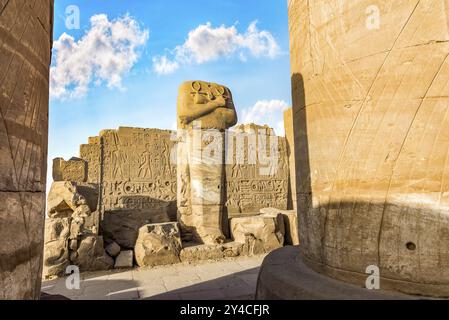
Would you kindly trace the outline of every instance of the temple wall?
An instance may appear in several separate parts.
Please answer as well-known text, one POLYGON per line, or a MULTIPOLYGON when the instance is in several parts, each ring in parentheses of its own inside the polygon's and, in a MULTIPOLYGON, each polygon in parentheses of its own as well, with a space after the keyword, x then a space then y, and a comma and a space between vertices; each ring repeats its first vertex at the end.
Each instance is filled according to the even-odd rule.
MULTIPOLYGON (((116 130, 103 130, 98 137, 89 137, 89 143, 80 146, 80 159, 66 161, 59 159, 55 160, 59 167, 62 161, 64 167, 81 168, 86 161, 87 168, 87 177, 80 177, 78 181, 98 184, 100 197, 98 209, 101 213, 102 225, 106 241, 114 240, 124 247, 132 248, 139 228, 146 223, 156 223, 177 220, 176 194, 176 132, 167 130, 131 128, 120 128, 116 130)), ((224 233, 229 236, 227 219, 234 216, 258 214, 261 208, 272 207, 286 211, 288 204, 288 179, 289 173, 286 138, 274 136, 271 128, 252 125, 243 125, 235 133, 230 133, 227 141, 228 145, 226 171, 226 215, 223 222, 224 233)), ((58 176, 69 175, 62 171, 58 176)))

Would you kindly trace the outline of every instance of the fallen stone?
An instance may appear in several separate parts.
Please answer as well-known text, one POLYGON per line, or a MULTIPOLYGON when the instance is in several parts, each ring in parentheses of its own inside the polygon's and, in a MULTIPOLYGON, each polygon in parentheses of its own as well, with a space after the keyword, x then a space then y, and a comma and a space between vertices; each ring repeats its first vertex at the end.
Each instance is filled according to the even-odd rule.
POLYGON ((120 254, 121 250, 121 248, 116 242, 112 242, 112 243, 108 245, 105 249, 108 254, 112 257, 116 257, 120 254))
POLYGON ((297 212, 294 210, 282 210, 274 208, 264 208, 260 210, 260 214, 280 214, 284 217, 285 233, 285 243, 291 245, 299 245, 299 240, 298 221, 297 212))
POLYGON ((106 242, 115 242, 123 248, 130 249, 130 250, 134 248, 139 233, 139 229, 143 226, 148 224, 157 223, 169 222, 167 211, 161 211, 160 215, 152 211, 140 210, 117 210, 105 213, 104 218, 101 222, 101 226, 106 242))
POLYGON ((181 250, 180 254, 180 258, 182 262, 193 262, 209 260, 219 260, 225 258, 241 256, 242 252, 243 244, 236 242, 230 242, 228 243, 212 245, 199 244, 192 243, 188 244, 181 250))
POLYGON ((87 271, 94 271, 107 270, 113 268, 114 262, 112 258, 105 253, 103 246, 103 238, 100 236, 86 236, 81 239, 78 245, 78 249, 76 252, 76 254, 71 257, 72 263, 78 266, 82 272, 87 271))
POLYGON ((70 219, 68 218, 63 218, 61 219, 46 219, 45 224, 44 256, 43 271, 44 277, 48 278, 54 276, 61 276, 65 274, 66 267, 70 264, 69 253, 70 219))
POLYGON ((132 250, 129 250, 125 251, 121 251, 117 258, 116 257, 114 268, 132 268, 133 266, 133 257, 134 255, 132 250))
POLYGON ((180 262, 181 241, 178 223, 171 223, 152 224, 146 225, 139 229, 139 235, 135 247, 135 251, 136 261, 139 266, 153 266, 171 264, 180 262))
POLYGON ((249 256, 264 254, 266 250, 265 249, 263 241, 261 239, 257 239, 253 234, 247 234, 245 237, 245 242, 242 246, 242 255, 249 256))
POLYGON ((48 196, 47 205, 48 211, 48 215, 50 218, 59 217, 69 217, 78 207, 83 206, 80 210, 86 210, 85 204, 89 207, 90 211, 96 211, 98 199, 98 193, 97 186, 92 184, 79 184, 72 182, 65 181, 63 182, 54 182, 51 187, 48 196))
POLYGON ((252 216, 230 218, 230 226, 232 239, 238 242, 246 244, 249 246, 262 246, 265 252, 269 252, 275 249, 282 247, 284 243, 283 224, 283 219, 281 215, 277 214, 264 214, 252 216), (257 244, 260 240, 261 244, 257 244))

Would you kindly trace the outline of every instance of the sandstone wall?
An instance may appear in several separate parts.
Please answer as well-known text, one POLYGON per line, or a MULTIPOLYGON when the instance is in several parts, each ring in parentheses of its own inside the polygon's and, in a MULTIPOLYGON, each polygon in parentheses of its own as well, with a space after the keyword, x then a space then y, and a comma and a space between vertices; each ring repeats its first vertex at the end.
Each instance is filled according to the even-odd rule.
MULTIPOLYGON (((87 182, 97 184, 100 190, 99 210, 102 214, 102 225, 106 240, 114 240, 124 247, 133 247, 139 228, 144 224, 170 221, 175 221, 177 217, 176 198, 176 160, 176 132, 156 129, 121 128, 117 130, 105 130, 97 137, 89 137, 89 143, 80 146, 80 158, 87 162, 87 182)), ((226 176, 226 209, 229 217, 245 214, 258 214, 261 208, 270 207, 286 210, 289 202, 288 184, 289 174, 286 139, 282 137, 274 137, 271 128, 254 125, 245 125, 236 128, 235 133, 228 136, 229 155, 227 155, 226 176), (243 152, 238 154, 237 149, 243 152)), ((54 159, 59 168, 69 168, 71 172, 59 171, 59 176, 73 174, 72 167, 77 168, 81 165, 76 160, 68 161, 54 159)), ((227 216, 224 216, 223 226, 225 234, 229 237, 227 216)))
POLYGON ((289 175, 286 138, 275 136, 271 128, 257 125, 242 125, 233 129, 235 133, 229 137, 234 141, 228 144, 228 152, 232 151, 232 161, 228 161, 226 167, 226 182, 227 198, 226 207, 230 216, 248 213, 257 213, 261 208, 271 207, 286 210, 288 201, 288 179, 289 175), (237 142, 237 135, 242 134, 241 143, 237 142), (237 158, 241 157, 242 161, 237 158), (276 142, 272 140, 276 138, 276 142))
POLYGON ((0 142, 0 299, 35 299, 40 298, 45 208, 46 172, 47 149, 49 68, 51 56, 51 47, 53 20, 53 0, 28 1, 12 0, 8 1, 0 0, 0 7, 0 142))
POLYGON ((89 138, 89 144, 80 146, 80 157, 88 162, 88 183, 98 183, 100 191, 99 209, 102 214, 102 227, 107 240, 113 240, 126 248, 133 248, 139 228, 145 224, 163 222, 176 219, 176 166, 172 165, 171 154, 175 141, 171 136, 175 133, 166 130, 131 128, 122 127, 117 130, 103 130, 98 137, 89 138))
POLYGON ((409 0, 389 1, 371 0, 347 1, 289 0, 289 11, 297 184, 300 238, 310 264, 327 274, 363 285, 366 278, 365 269, 370 265, 379 265, 382 278, 381 288, 426 294, 449 295, 449 185, 449 162, 447 156, 449 150, 448 119, 449 35, 448 20, 449 8, 444 0, 409 0), (380 29, 367 28, 367 19, 373 16, 373 8, 379 10, 380 29))

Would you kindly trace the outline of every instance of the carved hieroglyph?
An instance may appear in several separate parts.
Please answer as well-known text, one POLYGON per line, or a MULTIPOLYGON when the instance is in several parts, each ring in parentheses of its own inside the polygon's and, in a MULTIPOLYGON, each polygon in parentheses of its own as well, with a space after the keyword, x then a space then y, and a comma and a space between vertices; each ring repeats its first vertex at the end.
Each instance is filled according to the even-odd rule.
POLYGON ((53 0, 42 0, 40 1, 0 1, 0 217, 0 299, 36 299, 40 297, 44 228, 47 155, 49 69, 51 50, 53 19, 53 0))
POLYGON ((228 134, 226 164, 226 206, 229 216, 237 215, 243 213, 249 213, 253 214, 265 207, 273 207, 286 210, 288 201, 288 179, 289 175, 286 139, 275 135, 273 130, 267 126, 261 126, 253 124, 235 126, 228 134))
POLYGON ((150 223, 168 222, 176 216, 176 166, 172 157, 175 150, 174 146, 175 142, 174 132, 166 130, 131 128, 122 127, 117 130, 103 130, 98 138, 89 139, 90 144, 81 147, 81 157, 88 161, 88 181, 99 181, 100 195, 100 210, 102 214, 102 226, 106 239, 115 241, 123 247, 132 249, 137 238, 138 231, 141 226, 150 223))
POLYGON ((237 123, 237 116, 230 90, 222 85, 200 81, 187 81, 180 86, 178 98, 178 152, 177 157, 178 179, 178 218, 184 232, 191 232, 196 240, 208 244, 222 243, 225 239, 222 229, 222 217, 225 200, 225 187, 224 183, 225 173, 224 167, 225 159, 225 130, 237 123))
POLYGON ((449 296, 449 138, 448 95, 449 61, 448 2, 441 0, 382 1, 378 0, 344 1, 290 0, 289 15, 290 21, 293 103, 300 240, 307 259, 316 269, 338 278, 365 285, 367 266, 374 265, 380 267, 381 289, 393 289, 413 293, 449 296), (380 19, 378 29, 373 22, 375 18, 380 19))

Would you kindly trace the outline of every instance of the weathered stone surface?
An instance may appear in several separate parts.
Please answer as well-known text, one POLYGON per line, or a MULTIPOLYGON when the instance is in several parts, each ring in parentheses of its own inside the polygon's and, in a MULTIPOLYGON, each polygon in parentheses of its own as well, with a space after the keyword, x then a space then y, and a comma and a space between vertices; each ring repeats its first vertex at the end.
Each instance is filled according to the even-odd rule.
POLYGON ((103 238, 100 236, 91 235, 89 236, 82 237, 79 241, 78 249, 75 254, 72 258, 72 263, 80 268, 80 271, 88 271, 107 270, 112 268, 114 264, 114 260, 104 251, 104 247, 103 238))
POLYGON ((145 266, 153 266, 171 264, 180 262, 179 255, 182 247, 179 226, 178 228, 178 223, 173 223, 152 224, 146 225, 140 228, 138 237, 134 250, 137 264, 142 267, 145 266))
POLYGON ((265 214, 281 214, 284 220, 285 232, 285 244, 294 245, 299 245, 299 238, 298 223, 297 212, 294 210, 281 210, 274 208, 264 208, 260 210, 260 213, 265 214))
POLYGON ((371 0, 330 2, 326 1, 289 0, 294 125, 297 192, 300 238, 305 257, 316 270, 340 279, 364 285, 366 267, 373 265, 380 266, 382 289, 391 289, 420 294, 449 296, 449 226, 447 182, 449 173, 447 128, 449 119, 446 115, 449 104, 447 97, 449 40, 447 20, 447 4, 444 0, 426 1, 389 1, 371 0), (374 6, 380 9, 381 28, 367 28, 366 8, 374 6))
POLYGON ((132 250, 129 250, 125 251, 121 251, 119 255, 116 258, 114 268, 129 268, 133 267, 133 265, 134 255, 132 250))
POLYGON ((53 0, 44 0, 39 2, 17 1, 0 1, 0 68, 1 72, 0 93, 0 265, 0 300, 9 299, 38 299, 40 295, 44 230, 47 154, 49 71, 53 21, 53 0))
POLYGON ((98 192, 97 185, 84 183, 78 183, 67 181, 62 181, 60 182, 54 182, 50 189, 47 201, 47 208, 49 217, 57 217, 70 216, 78 207, 82 207, 77 210, 85 210, 89 209, 91 212, 96 211, 98 200, 98 192), (85 207, 86 204, 88 208, 85 207))
POLYGON ((288 188, 289 186, 287 202, 288 209, 297 210, 296 189, 296 180, 295 157, 294 137, 293 116, 293 108, 288 108, 284 113, 284 124, 285 136, 287 147, 287 153, 289 169, 289 181, 288 188))
POLYGON ((139 230, 144 225, 153 223, 170 222, 167 213, 163 211, 158 213, 154 212, 149 212, 145 210, 139 210, 117 210, 106 213, 101 223, 101 228, 107 242, 113 241, 120 245, 122 248, 133 249, 135 245, 138 236, 139 230))
POLYGON ((230 226, 232 238, 237 242, 244 243, 250 249, 246 249, 247 254, 251 254, 255 249, 255 254, 260 253, 258 248, 261 246, 266 253, 283 246, 284 242, 284 224, 282 214, 262 214, 260 215, 230 218, 230 226))
POLYGON ((199 245, 195 243, 186 244, 184 248, 181 250, 180 257, 182 262, 195 262, 207 260, 219 260, 225 258, 236 257, 242 255, 243 244, 236 242, 228 242, 223 244, 209 245, 199 245))
POLYGON ((70 250, 69 246, 71 229, 71 218, 61 218, 57 219, 47 219, 45 222, 45 234, 44 257, 44 274, 46 277, 55 276, 61 276, 65 274, 66 268, 70 263, 70 250))
POLYGON ((84 144, 80 146, 80 158, 87 162, 87 182, 92 183, 99 183, 101 180, 101 149, 101 141, 100 137, 90 137, 89 140, 89 144, 84 144))
POLYGON ((225 174, 225 130, 237 123, 237 116, 230 90, 222 85, 200 81, 187 81, 180 86, 178 97, 178 134, 177 171, 178 190, 177 194, 178 212, 178 218, 182 228, 192 233, 195 240, 208 244, 224 243, 225 238, 222 228, 223 211, 225 202, 224 194, 225 190, 224 180, 225 174))
POLYGON ((55 158, 53 161, 53 170, 52 175, 54 181, 64 181, 83 182, 87 182, 87 163, 85 160, 77 158, 72 158, 67 161, 61 158, 55 158))
POLYGON ((107 245, 105 249, 109 256, 114 257, 114 258, 118 256, 121 251, 121 247, 115 242, 113 242, 108 245, 107 245))
POLYGON ((257 283, 256 296, 256 300, 419 300, 423 297, 412 296, 394 292, 384 291, 381 284, 380 290, 368 290, 364 287, 339 281, 323 275, 311 269, 304 260, 301 254, 301 247, 289 246, 274 251, 265 258, 260 269, 257 283))
POLYGON ((117 210, 137 209, 158 215, 164 210, 171 209, 170 204, 176 202, 176 166, 171 160, 171 153, 175 141, 171 138, 174 132, 166 130, 130 128, 121 127, 117 130, 103 130, 100 134, 103 155, 101 162, 103 175, 102 180, 102 198, 101 209, 105 214, 117 210))
POLYGON ((253 124, 234 126, 228 137, 226 175, 226 206, 230 217, 247 213, 254 213, 265 207, 274 207, 287 210, 288 200, 288 180, 289 174, 286 139, 275 135, 274 130, 266 126, 261 126, 253 124))
POLYGON ((65 273, 65 268, 69 265, 77 265, 81 271, 88 271, 105 270, 110 269, 113 265, 113 259, 105 254, 103 247, 103 238, 98 236, 100 221, 100 216, 98 211, 91 211, 96 209, 98 193, 97 186, 85 183, 65 182, 55 182, 51 187, 48 198, 48 205, 49 217, 46 221, 46 225, 44 259, 44 277, 63 276, 65 273))

